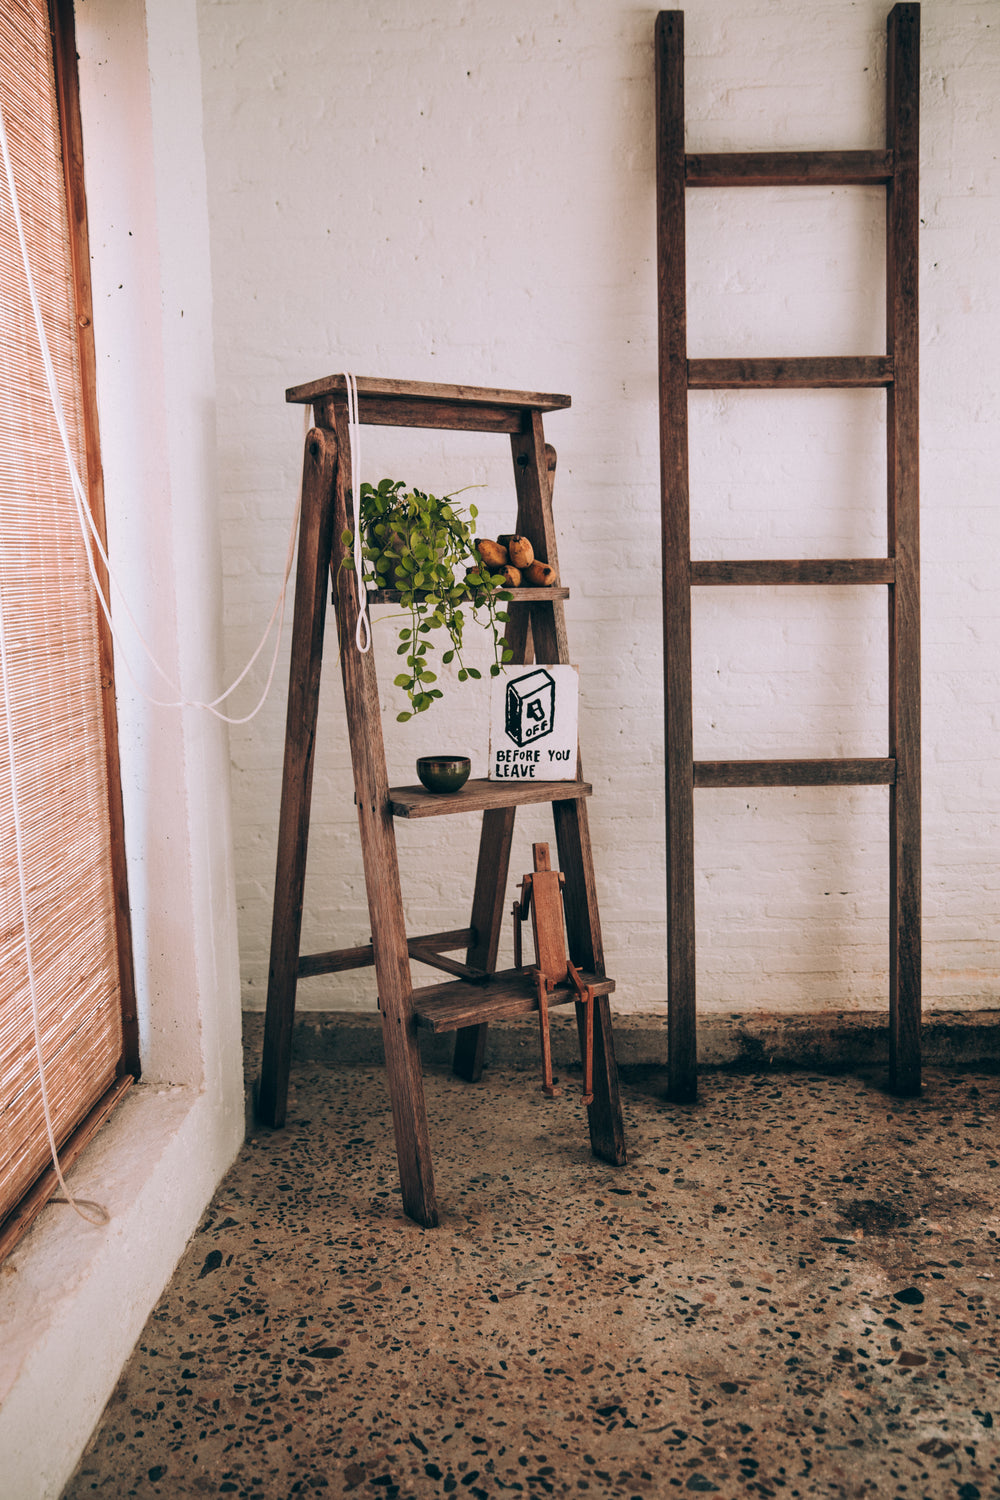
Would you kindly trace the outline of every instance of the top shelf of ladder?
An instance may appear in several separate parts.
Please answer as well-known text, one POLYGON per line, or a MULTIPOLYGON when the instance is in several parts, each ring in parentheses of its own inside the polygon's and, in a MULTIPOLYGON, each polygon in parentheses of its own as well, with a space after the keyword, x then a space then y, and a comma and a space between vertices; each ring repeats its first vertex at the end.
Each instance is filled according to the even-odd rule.
MULTIPOLYGON (((569 408, 572 399, 567 395, 364 377, 356 377, 359 421, 364 425, 409 427, 490 432, 519 433, 529 429, 533 414, 569 408)), ((346 398, 346 377, 341 373, 287 389, 286 402, 315 405, 317 423, 328 426, 328 406, 346 398)))

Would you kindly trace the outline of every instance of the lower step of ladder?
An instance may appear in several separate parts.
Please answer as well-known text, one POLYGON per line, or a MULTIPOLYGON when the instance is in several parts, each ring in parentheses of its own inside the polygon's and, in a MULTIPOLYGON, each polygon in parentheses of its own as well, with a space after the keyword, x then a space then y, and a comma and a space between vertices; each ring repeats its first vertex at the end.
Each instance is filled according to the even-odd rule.
MULTIPOLYGON (((495 973, 486 984, 471 984, 463 981, 451 982, 419 989, 413 992, 413 1008, 418 1024, 436 1033, 532 1014, 538 1008, 536 987, 529 971, 513 969, 495 973)), ((595 995, 608 995, 616 988, 614 980, 581 971, 583 983, 592 987, 595 995)), ((558 985, 549 998, 549 1005, 561 1005, 575 999, 575 992, 571 984, 558 985)))

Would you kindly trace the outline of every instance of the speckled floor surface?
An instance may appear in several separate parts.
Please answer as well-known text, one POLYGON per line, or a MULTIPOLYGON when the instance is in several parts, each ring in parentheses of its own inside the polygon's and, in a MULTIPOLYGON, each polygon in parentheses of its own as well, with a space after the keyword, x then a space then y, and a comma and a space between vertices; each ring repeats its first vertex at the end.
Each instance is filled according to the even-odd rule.
POLYGON ((491 1071, 473 1088, 437 1071, 425 1077, 442 1226, 423 1232, 400 1214, 384 1078, 377 1069, 308 1067, 295 1076, 286 1131, 252 1136, 222 1187, 143 1335, 65 1497, 228 1495, 266 1500, 318 1493, 364 1497, 630 1496, 1000 1498, 999 1076, 931 1071, 921 1100, 892 1100, 875 1077, 712 1073, 703 1077, 698 1107, 665 1105, 658 1084, 632 1080, 624 1090, 631 1163, 618 1171, 590 1159, 577 1092, 545 1101, 528 1073, 491 1071))

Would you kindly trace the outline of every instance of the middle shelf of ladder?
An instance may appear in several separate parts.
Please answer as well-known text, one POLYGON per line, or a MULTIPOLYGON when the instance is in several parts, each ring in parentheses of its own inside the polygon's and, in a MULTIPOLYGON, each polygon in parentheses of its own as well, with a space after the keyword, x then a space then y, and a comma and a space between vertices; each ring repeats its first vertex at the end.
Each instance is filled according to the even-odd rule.
POLYGON ((563 802, 588 798, 592 793, 592 785, 581 781, 527 781, 515 783, 482 779, 467 781, 458 792, 444 793, 430 792, 421 785, 389 788, 390 811, 394 817, 409 819, 510 808, 523 805, 563 802))

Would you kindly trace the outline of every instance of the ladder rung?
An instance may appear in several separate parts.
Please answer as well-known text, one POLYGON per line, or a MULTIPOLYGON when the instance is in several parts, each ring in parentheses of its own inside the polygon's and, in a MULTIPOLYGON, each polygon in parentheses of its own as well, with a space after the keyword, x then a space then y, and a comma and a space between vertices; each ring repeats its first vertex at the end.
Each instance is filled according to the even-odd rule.
MULTIPOLYGON (((297 970, 298 978, 305 978, 370 966, 374 964, 373 945, 369 944, 308 955, 300 955, 297 970)), ((473 945, 476 939, 476 931, 473 927, 430 934, 407 940, 412 955, 414 949, 422 948, 432 952, 453 951, 467 949, 473 945)))
POLYGON ((797 388, 878 387, 893 384, 893 361, 887 356, 860 357, 750 358, 694 359, 688 361, 688 386, 693 389, 760 388, 797 388))
POLYGON ((702 761, 694 763, 694 787, 701 788, 830 785, 890 785, 895 783, 895 760, 890 758, 867 758, 863 759, 829 759, 702 761))
MULTIPOLYGON (((530 972, 512 969, 494 974, 486 985, 474 985, 459 981, 418 989, 413 992, 414 1013, 419 1024, 435 1032, 446 1032, 474 1025, 531 1014, 537 1010, 537 992, 530 972)), ((595 995, 607 995, 615 989, 615 981, 582 971, 582 981, 593 988, 595 995)), ((549 1006, 567 1003, 576 997, 571 984, 558 985, 549 998, 549 1006)))
POLYGON ((746 586, 800 584, 843 585, 893 584, 895 580, 895 559, 861 558, 855 559, 709 560, 691 561, 690 580, 693 585, 731 585, 746 586))
POLYGON ((759 152, 688 154, 685 159, 686 186, 870 185, 887 183, 893 175, 893 152, 889 150, 853 151, 759 152))
POLYGON ((408 819, 449 814, 476 812, 528 804, 549 803, 589 797, 592 792, 591 784, 574 781, 538 781, 512 782, 479 779, 468 781, 457 793, 431 793, 420 785, 393 788, 389 790, 390 810, 394 816, 408 819))

